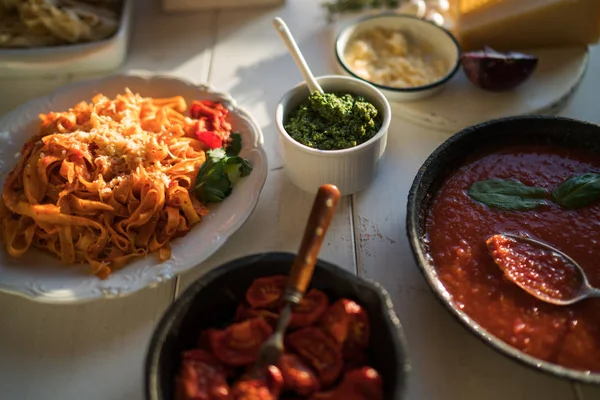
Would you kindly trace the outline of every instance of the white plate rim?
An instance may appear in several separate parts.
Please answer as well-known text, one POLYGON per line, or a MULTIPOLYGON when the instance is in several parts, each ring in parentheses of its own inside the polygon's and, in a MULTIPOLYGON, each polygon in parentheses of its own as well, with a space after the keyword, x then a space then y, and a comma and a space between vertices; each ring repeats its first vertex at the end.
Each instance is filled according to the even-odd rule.
MULTIPOLYGON (((246 207, 242 214, 229 225, 227 229, 214 232, 209 240, 211 244, 199 257, 195 257, 193 262, 188 262, 183 265, 173 265, 171 260, 161 263, 157 263, 152 266, 164 265, 164 268, 155 269, 151 274, 138 274, 138 280, 133 284, 123 287, 114 287, 106 286, 86 292, 77 292, 76 296, 55 297, 33 287, 17 287, 6 284, 0 272, 0 292, 18 296, 36 302, 50 304, 77 304, 86 303, 103 299, 111 299, 127 297, 146 288, 154 288, 189 270, 197 268, 223 246, 229 237, 235 233, 246 221, 253 212, 257 205, 268 175, 268 159, 264 146, 264 138, 261 128, 248 111, 238 105, 235 99, 228 93, 219 91, 209 84, 197 84, 182 78, 163 74, 155 74, 146 72, 118 74, 76 82, 64 86, 45 96, 33 99, 10 111, 0 118, 0 132, 13 119, 23 114, 28 110, 43 106, 45 102, 52 103, 52 99, 66 92, 87 87, 101 88, 108 81, 122 79, 137 79, 146 82, 155 80, 160 81, 169 81, 193 89, 199 93, 203 92, 219 99, 229 110, 246 123, 251 138, 249 152, 258 157, 259 163, 254 163, 252 174, 259 175, 246 207)), ((118 274, 128 270, 127 266, 123 269, 112 274, 118 274)), ((0 247, 0 252, 6 252, 2 243, 0 247)), ((78 101, 90 99, 74 99, 73 106, 78 101)), ((100 284, 105 281, 92 277, 100 284)), ((202 223, 193 228, 202 227, 202 223)), ((21 145, 27 139, 22 139, 21 145)), ((3 176, 0 180, 4 181, 3 176)))

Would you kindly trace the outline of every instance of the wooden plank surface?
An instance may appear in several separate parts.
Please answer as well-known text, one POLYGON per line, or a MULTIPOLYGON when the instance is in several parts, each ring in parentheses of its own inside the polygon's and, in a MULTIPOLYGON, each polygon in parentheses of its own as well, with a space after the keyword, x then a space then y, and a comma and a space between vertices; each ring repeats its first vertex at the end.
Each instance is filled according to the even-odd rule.
POLYGON ((0 116, 17 107, 31 99, 43 96, 64 85, 69 82, 69 77, 64 75, 54 76, 50 75, 45 77, 31 78, 26 81, 19 79, 0 79, 0 92, 3 96, 0 100, 0 116))
MULTIPOLYGON (((264 251, 297 251, 314 196, 297 188, 288 180, 284 170, 274 118, 276 104, 285 91, 298 83, 302 79, 271 23, 272 18, 277 15, 286 20, 315 74, 328 73, 328 47, 315 39, 315 32, 322 28, 319 22, 319 10, 314 7, 304 7, 297 0, 281 11, 271 9, 223 11, 218 13, 217 26, 217 41, 213 53, 209 83, 219 90, 227 91, 254 116, 263 131, 269 163, 268 179, 255 212, 241 229, 233 235, 224 247, 200 267, 182 276, 180 280, 182 290, 207 270, 239 256, 264 251), (317 21, 307 30, 307 21, 317 21)), ((346 197, 341 200, 322 249, 320 257, 354 272, 355 265, 350 199, 346 197)))
POLYGON ((161 9, 160 0, 138 0, 136 6, 136 17, 134 21, 134 34, 130 43, 130 56, 122 70, 133 72, 141 70, 180 77, 198 83, 203 83, 207 80, 212 52, 216 36, 215 31, 216 23, 215 12, 191 12, 176 14, 169 14, 161 9))
POLYGON ((575 386, 575 391, 578 400, 596 400, 600 399, 600 388, 597 386, 577 384, 575 386))
POLYGON ((174 284, 166 284, 154 290, 147 290, 128 298, 90 303, 84 305, 62 306, 38 304, 27 300, 4 294, 0 294, 0 391, 0 398, 8 400, 50 400, 54 399, 119 400, 142 400, 143 361, 151 333, 162 313, 172 300, 174 284))

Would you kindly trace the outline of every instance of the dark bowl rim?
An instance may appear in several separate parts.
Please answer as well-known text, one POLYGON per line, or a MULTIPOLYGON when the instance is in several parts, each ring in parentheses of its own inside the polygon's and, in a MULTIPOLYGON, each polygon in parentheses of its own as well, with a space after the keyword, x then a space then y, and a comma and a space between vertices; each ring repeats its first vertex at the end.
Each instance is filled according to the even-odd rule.
POLYGON ((392 12, 383 12, 378 14, 365 16, 343 27, 336 37, 334 44, 334 51, 337 62, 350 76, 370 84, 379 89, 399 93, 412 93, 430 90, 445 84, 457 74, 462 64, 462 49, 456 37, 448 30, 432 21, 411 15, 392 12), (396 17, 402 19, 415 19, 427 24, 432 25, 446 34, 452 41, 456 47, 457 51, 457 60, 453 67, 449 69, 445 76, 429 84, 415 87, 401 88, 384 85, 362 78, 353 72, 346 64, 338 51, 338 44, 342 35, 348 30, 372 19, 378 19, 385 17, 396 17))
POLYGON ((442 153, 467 137, 477 134, 479 130, 491 125, 525 121, 559 121, 584 126, 590 126, 600 130, 600 125, 570 118, 556 116, 529 115, 500 118, 484 122, 465 128, 447 139, 430 154, 417 173, 408 194, 406 222, 406 231, 414 258, 421 272, 438 299, 463 326, 481 340, 504 356, 518 361, 522 364, 538 371, 587 384, 600 384, 600 373, 590 373, 561 366, 529 355, 504 342, 487 331, 453 303, 451 295, 442 284, 432 263, 428 260, 424 246, 420 239, 419 230, 419 213, 421 209, 417 204, 416 195, 422 184, 423 178, 434 162, 442 153))
MULTIPOLYGON (((144 395, 146 400, 160 400, 156 394, 158 372, 155 367, 158 362, 161 347, 160 343, 164 343, 173 322, 193 299, 200 290, 219 277, 243 266, 264 259, 275 261, 291 262, 297 255, 289 252, 272 251, 247 255, 230 260, 211 270, 194 281, 184 291, 163 313, 153 332, 147 348, 144 364, 144 395)), ((391 298, 385 288, 377 282, 357 276, 342 268, 332 263, 319 258, 316 267, 330 271, 335 271, 344 275, 350 280, 369 287, 380 297, 382 306, 381 312, 384 316, 385 322, 391 332, 396 332, 391 336, 394 344, 394 351, 403 379, 399 380, 395 387, 396 397, 400 399, 405 397, 407 390, 407 376, 411 369, 408 353, 408 346, 403 328, 394 308, 391 298)))

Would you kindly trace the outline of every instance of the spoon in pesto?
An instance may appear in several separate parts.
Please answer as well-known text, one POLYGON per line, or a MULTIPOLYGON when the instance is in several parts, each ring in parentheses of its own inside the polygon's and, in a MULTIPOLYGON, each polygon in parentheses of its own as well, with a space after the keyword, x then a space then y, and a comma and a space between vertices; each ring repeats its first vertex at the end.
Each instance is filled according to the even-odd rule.
POLYGON ((307 64, 290 31, 284 21, 281 18, 277 17, 273 19, 273 25, 293 58, 305 81, 311 94, 317 92, 323 94, 325 93, 318 83, 307 64))

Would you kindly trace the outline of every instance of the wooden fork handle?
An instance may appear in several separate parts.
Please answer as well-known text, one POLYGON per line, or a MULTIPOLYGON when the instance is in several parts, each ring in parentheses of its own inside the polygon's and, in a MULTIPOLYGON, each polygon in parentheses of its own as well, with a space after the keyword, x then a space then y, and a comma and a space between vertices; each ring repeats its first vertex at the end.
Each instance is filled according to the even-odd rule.
POLYGON ((300 302, 311 280, 318 256, 321 247, 326 233, 333 218, 336 206, 340 198, 340 193, 337 187, 333 185, 327 184, 320 187, 316 196, 306 227, 299 251, 292 265, 286 288, 286 296, 285 300, 296 304, 300 302))

